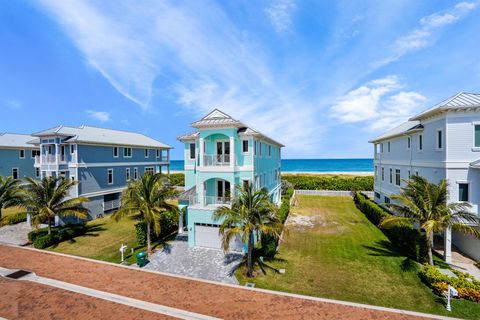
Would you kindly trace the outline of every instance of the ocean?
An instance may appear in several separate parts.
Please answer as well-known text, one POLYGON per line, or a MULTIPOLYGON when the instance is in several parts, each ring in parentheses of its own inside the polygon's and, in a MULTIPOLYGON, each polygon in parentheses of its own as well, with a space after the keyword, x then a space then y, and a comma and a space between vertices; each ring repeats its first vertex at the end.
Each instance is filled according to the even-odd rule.
MULTIPOLYGON (((373 159, 283 159, 281 165, 282 172, 373 172, 374 168, 373 159)), ((171 171, 184 171, 184 160, 171 160, 171 171)))

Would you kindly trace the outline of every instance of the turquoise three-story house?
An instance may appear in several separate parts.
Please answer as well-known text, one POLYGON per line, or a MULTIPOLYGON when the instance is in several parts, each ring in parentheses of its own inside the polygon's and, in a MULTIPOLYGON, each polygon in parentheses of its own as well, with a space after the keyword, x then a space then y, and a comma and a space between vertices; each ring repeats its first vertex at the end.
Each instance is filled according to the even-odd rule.
MULTIPOLYGON (((91 218, 96 218, 119 208, 120 204, 120 197, 129 180, 137 179, 146 173, 162 173, 162 168, 166 174, 170 173, 170 164, 169 155, 171 147, 163 143, 139 133, 85 126, 76 127, 66 126, 60 126, 32 134, 36 139, 30 142, 38 147, 39 153, 35 158, 34 166, 39 172, 41 178, 48 176, 67 178, 80 181, 71 191, 71 196, 83 196, 91 200, 84 205, 90 210, 91 218)), ((66 221, 56 221, 61 223, 66 221)))
MULTIPOLYGON (((219 206, 230 205, 232 197, 235 197, 235 187, 245 184, 253 184, 256 189, 263 188, 267 189, 273 202, 277 204, 281 203, 281 174, 280 169, 282 144, 262 134, 219 110, 215 109, 200 120, 191 124, 197 131, 178 137, 179 140, 185 143, 185 192, 181 195, 179 203, 180 208, 186 207, 186 217, 189 247, 198 246, 218 249, 222 247, 219 232, 219 221, 214 221, 212 215, 219 206)), ((238 238, 233 240, 230 246, 230 250, 243 250, 243 242, 238 238)))
POLYGON ((39 170, 34 168, 34 159, 39 153, 38 148, 28 143, 35 138, 30 135, 22 134, 2 133, 0 136, 0 176, 4 177, 9 176, 13 177, 15 179, 21 179, 27 177, 40 177, 40 173, 39 170))

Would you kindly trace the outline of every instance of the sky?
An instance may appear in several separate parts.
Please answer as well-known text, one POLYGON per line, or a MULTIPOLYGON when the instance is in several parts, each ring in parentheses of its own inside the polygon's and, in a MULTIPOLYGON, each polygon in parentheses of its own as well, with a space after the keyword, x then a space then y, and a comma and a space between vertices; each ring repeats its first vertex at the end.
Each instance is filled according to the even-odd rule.
POLYGON ((183 159, 182 146, 175 137, 193 130, 189 125, 216 107, 285 145, 282 158, 371 158, 373 150, 369 140, 423 110, 459 92, 480 92, 480 3, 476 1, 298 1, 294 0, 168 1, 155 0, 131 1, 18 0, 0 2, 0 132, 30 133, 59 125, 86 125, 140 132, 173 146, 172 159, 183 159))

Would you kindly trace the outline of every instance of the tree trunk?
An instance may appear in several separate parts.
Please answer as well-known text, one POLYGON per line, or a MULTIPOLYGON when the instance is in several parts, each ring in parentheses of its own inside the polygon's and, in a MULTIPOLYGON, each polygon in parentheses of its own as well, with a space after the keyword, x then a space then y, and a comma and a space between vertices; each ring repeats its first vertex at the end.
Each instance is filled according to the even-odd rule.
POLYGON ((428 263, 433 266, 434 265, 433 260, 433 255, 432 251, 433 245, 433 233, 429 233, 431 234, 427 234, 427 239, 428 257, 428 263))
POLYGON ((146 233, 147 241, 147 250, 148 254, 151 254, 151 247, 150 230, 150 224, 148 221, 146 225, 147 227, 147 235, 146 233))
POLYGON ((247 261, 247 277, 253 277, 253 232, 251 231, 249 231, 248 238, 248 243, 247 248, 248 246, 247 261))
POLYGON ((51 232, 51 218, 49 217, 47 221, 48 221, 48 233, 50 236, 51 232))
POLYGON ((0 221, 2 217, 2 208, 0 205, 0 221))

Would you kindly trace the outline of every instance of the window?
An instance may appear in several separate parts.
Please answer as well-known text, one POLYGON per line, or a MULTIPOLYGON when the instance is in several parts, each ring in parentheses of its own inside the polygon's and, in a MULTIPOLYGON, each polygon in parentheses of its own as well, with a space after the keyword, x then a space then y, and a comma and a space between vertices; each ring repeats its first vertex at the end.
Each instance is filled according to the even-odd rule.
POLYGON ((380 193, 376 192, 375 191, 374 195, 376 199, 380 199, 380 193))
POLYGON ((409 180, 411 176, 411 172, 409 169, 408 171, 408 178, 409 180))
POLYGON ((40 150, 31 150, 31 157, 32 159, 36 157, 36 156, 40 156, 40 150))
POLYGON ((400 169, 396 169, 395 172, 395 184, 398 186, 400 186, 401 180, 400 169))
POLYGON ((243 180, 243 186, 244 188, 248 188, 250 184, 250 181, 248 180, 243 180))
POLYGON ((466 202, 470 201, 469 200, 469 184, 467 183, 460 183, 458 184, 459 188, 459 201, 466 202))
POLYGON ((384 181, 384 169, 382 166, 381 171, 381 180, 384 181))
POLYGON ((145 152, 145 158, 148 158, 149 156, 149 149, 145 149, 144 154, 145 152))
POLYGON ((270 158, 271 154, 271 147, 269 144, 268 149, 268 155, 270 158))
POLYGON ((136 168, 134 168, 134 179, 137 180, 138 178, 138 169, 136 168))
POLYGON ((19 169, 17 168, 12 168, 12 178, 14 179, 18 179, 19 177, 19 169))
POLYGON ((113 169, 108 169, 107 174, 108 178, 107 178, 109 186, 111 184, 113 184, 113 169))
POLYGON ((129 158, 133 157, 132 156, 132 148, 128 147, 125 147, 124 150, 124 157, 129 158))
POLYGON ((113 147, 113 157, 116 158, 117 158, 119 154, 118 153, 118 147, 113 147))
POLYGON ((377 178, 378 172, 378 168, 375 164, 374 171, 374 177, 377 178))
POLYGON ((249 146, 248 140, 243 140, 242 143, 242 152, 244 153, 248 153, 249 151, 248 145, 249 146))
POLYGON ((474 146, 476 147, 480 147, 480 124, 478 124, 474 126, 474 146))
POLYGON ((442 130, 437 130, 437 149, 440 150, 443 148, 442 134, 442 130))
POLYGON ((130 174, 130 168, 126 168, 126 181, 129 181, 131 177, 130 174))
POLYGON ((410 150, 411 146, 411 137, 407 137, 407 149, 410 150))
POLYGON ((40 168, 35 168, 35 176, 36 178, 40 178, 40 168))
POLYGON ((158 149, 156 149, 156 158, 159 158, 160 156, 160 150, 158 149))
POLYGON ((392 151, 391 150, 391 143, 389 142, 388 141, 387 146, 388 152, 392 151))
POLYGON ((192 142, 189 146, 190 159, 195 159, 195 144, 193 143, 192 142))
POLYGON ((24 159, 25 157, 25 151, 26 150, 23 149, 19 150, 19 157, 20 159, 24 159))
POLYGON ((144 171, 146 175, 147 174, 154 174, 154 168, 152 167, 145 167, 144 171))
POLYGON ((254 141, 254 154, 256 157, 257 153, 257 141, 254 141))
POLYGON ((421 135, 419 135, 419 149, 420 151, 423 150, 423 136, 421 135))
POLYGON ((391 203, 390 198, 385 196, 384 199, 384 203, 386 204, 390 204, 391 203))
POLYGON ((380 153, 383 153, 384 151, 384 146, 382 142, 380 145, 380 153))
POLYGON ((415 172, 416 176, 420 176, 419 175, 418 171, 415 172))
POLYGON ((393 183, 393 170, 391 167, 389 170, 389 180, 390 184, 393 183))
POLYGON ((70 147, 70 152, 72 155, 75 151, 75 145, 71 144, 70 147))
POLYGON ((262 154, 262 144, 260 141, 259 146, 259 155, 261 158, 262 154))

